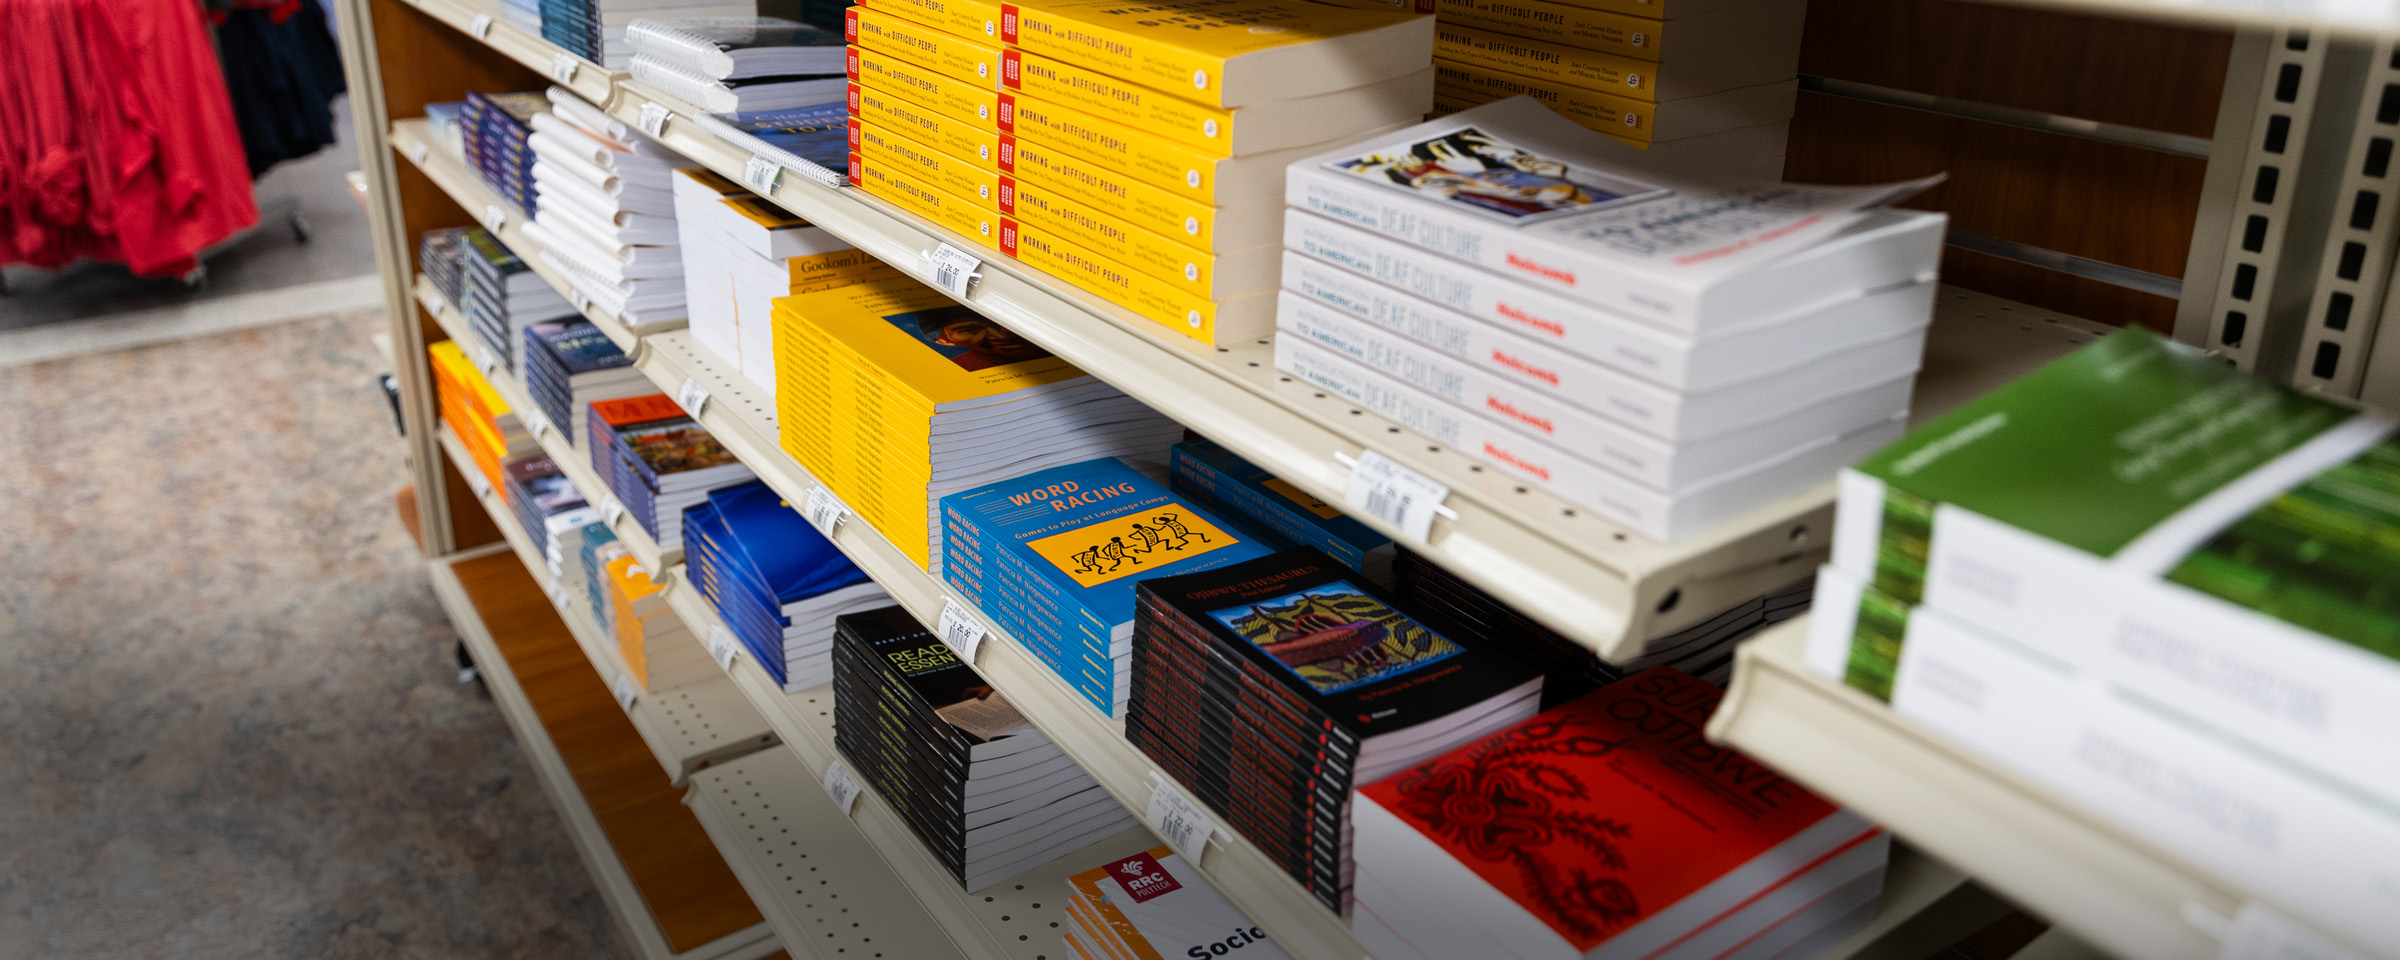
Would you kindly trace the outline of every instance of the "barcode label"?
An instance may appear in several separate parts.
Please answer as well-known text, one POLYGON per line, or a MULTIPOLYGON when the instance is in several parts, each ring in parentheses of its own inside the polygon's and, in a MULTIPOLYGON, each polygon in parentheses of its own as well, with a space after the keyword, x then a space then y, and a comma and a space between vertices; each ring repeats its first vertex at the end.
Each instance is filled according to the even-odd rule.
POLYGON ((422 166, 425 162, 429 154, 429 144, 424 141, 420 140, 412 143, 409 148, 409 156, 412 163, 422 166))
POLYGON ((1420 542, 1427 540, 1436 509, 1449 494, 1448 488, 1373 451, 1360 453, 1345 488, 1345 503, 1351 509, 1380 519, 1399 528, 1404 537, 1420 542))
POLYGON ((671 116, 671 111, 663 105, 653 102, 644 102, 640 109, 639 118, 639 128, 647 135, 654 138, 661 137, 666 123, 671 116))
POLYGON ((711 625, 706 638, 706 643, 709 653, 722 669, 729 670, 740 648, 738 642, 726 627, 721 623, 711 625))
POLYGON ((774 161, 759 155, 753 155, 746 165, 742 181, 754 191, 762 195, 770 194, 778 183, 783 168, 774 161))
MULTIPOLYGON (((493 492, 488 480, 482 475, 480 467, 463 471, 463 476, 474 494, 479 500, 489 498, 493 492)), ((468 467, 475 466, 468 463, 468 467)))
POLYGON ((506 222, 506 211, 497 204, 489 204, 483 210, 481 220, 483 227, 489 232, 496 234, 501 231, 506 222))
POLYGON ((528 409, 522 412, 522 418, 528 430, 537 441, 546 433, 550 432, 553 428, 546 416, 538 409, 528 409))
POLYGON ((571 84, 575 77, 579 64, 577 58, 569 53, 561 52, 554 56, 549 73, 557 83, 564 85, 571 84))
POLYGON ((812 491, 806 500, 802 511, 805 517, 821 532, 830 538, 834 533, 835 529, 847 514, 847 507, 828 489, 821 486, 812 491))
POLYGON ((965 299, 969 294, 969 288, 981 263, 977 258, 942 242, 927 256, 933 273, 933 285, 956 298, 965 299))
POLYGON ((937 622, 937 635, 965 664, 972 665, 975 661, 975 655, 986 633, 984 625, 953 599, 947 599, 937 622))
POLYGON ((613 493, 605 497, 600 510, 604 524, 614 528, 626 513, 626 507, 613 493))
POLYGON ((853 810, 855 802, 862 788, 843 762, 837 759, 831 763, 825 774, 823 785, 844 815, 849 816, 853 810))
POLYGON ((676 392, 676 401, 688 415, 695 419, 699 418, 710 396, 706 388, 693 379, 687 377, 676 392))
POLYGON ((1214 824, 1180 788, 1153 774, 1153 792, 1145 814, 1149 828, 1194 867, 1202 865, 1207 845, 1216 832, 1214 824))
POLYGON ((472 19, 469 26, 469 33, 479 39, 487 38, 493 21, 492 15, 486 13, 477 13, 472 19))
POLYGON ((620 673, 611 684, 611 692, 624 711, 630 711, 641 692, 639 686, 630 674, 620 673))

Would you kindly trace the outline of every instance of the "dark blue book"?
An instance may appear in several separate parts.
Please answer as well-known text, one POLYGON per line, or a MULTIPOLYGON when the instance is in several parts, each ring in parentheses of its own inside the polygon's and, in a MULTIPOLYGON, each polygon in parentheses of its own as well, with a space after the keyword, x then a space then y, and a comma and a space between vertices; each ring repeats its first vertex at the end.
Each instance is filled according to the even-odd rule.
POLYGON ((751 149, 807 176, 833 186, 846 182, 848 174, 848 107, 846 101, 834 102, 780 110, 705 115, 703 125, 751 149))

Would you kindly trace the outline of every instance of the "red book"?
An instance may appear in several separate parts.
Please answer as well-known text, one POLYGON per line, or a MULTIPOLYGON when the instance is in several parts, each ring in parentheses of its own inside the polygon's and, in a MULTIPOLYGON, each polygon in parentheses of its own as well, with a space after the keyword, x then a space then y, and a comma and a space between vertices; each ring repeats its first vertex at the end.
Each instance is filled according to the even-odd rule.
POLYGON ((1647 670, 1359 791, 1355 811, 1356 931, 1383 960, 1420 956, 1606 957, 1612 960, 1730 960, 1790 956, 1846 935, 1871 917, 1888 843, 1881 831, 1741 754, 1706 742, 1701 731, 1723 692, 1689 675, 1664 667, 1647 670))

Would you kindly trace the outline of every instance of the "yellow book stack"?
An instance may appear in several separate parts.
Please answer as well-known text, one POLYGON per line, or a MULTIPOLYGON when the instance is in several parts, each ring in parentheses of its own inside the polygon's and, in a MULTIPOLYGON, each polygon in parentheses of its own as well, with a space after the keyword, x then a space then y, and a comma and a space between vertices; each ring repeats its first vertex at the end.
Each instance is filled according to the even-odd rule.
POLYGON ((454 341, 445 340, 434 343, 427 349, 435 382, 438 414, 465 445, 477 468, 492 489, 500 489, 504 484, 503 464, 538 451, 536 443, 515 414, 454 341))
POLYGON ((606 560, 602 579, 609 599, 610 629, 628 671, 645 692, 654 693, 674 689, 717 675, 717 668, 680 619, 668 608, 662 588, 643 572, 631 555, 618 555, 606 560))
POLYGON ((903 278, 871 281, 775 300, 776 398, 782 445, 862 518, 928 570, 938 569, 938 501, 949 493, 1067 463, 1109 456, 1164 468, 1168 446, 1180 438, 1181 426, 927 286, 903 278))
POLYGON ((1746 161, 1743 171, 1778 178, 1797 87, 1797 63, 1805 5, 1801 0, 1409 0, 1436 14, 1437 115, 1518 95, 1530 95, 1583 126, 1647 149, 1675 152, 1710 166, 1746 161))
POLYGON ((1254 337, 1271 327, 1279 268, 1282 166, 1331 144, 1415 122, 1432 104, 1430 18, 1389 9, 1352 9, 1300 0, 1171 0, 1133 5, 1074 0, 1009 5, 981 0, 870 0, 847 11, 853 185, 1134 313, 1207 343, 1254 337))

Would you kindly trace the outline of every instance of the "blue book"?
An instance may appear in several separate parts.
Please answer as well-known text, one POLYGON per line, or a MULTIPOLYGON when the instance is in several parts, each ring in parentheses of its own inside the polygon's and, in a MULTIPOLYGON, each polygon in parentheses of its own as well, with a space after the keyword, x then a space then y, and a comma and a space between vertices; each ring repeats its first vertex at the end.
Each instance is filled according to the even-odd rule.
POLYGON ((1325 503, 1243 459, 1208 439, 1191 439, 1172 447, 1170 479, 1174 488, 1228 514, 1235 515, 1289 544, 1313 547, 1383 586, 1391 586, 1391 564, 1397 549, 1393 541, 1335 507, 1325 503))
POLYGON ((848 106, 845 99, 829 103, 779 110, 704 115, 704 125, 723 135, 820 182, 838 186, 848 179, 848 106))

